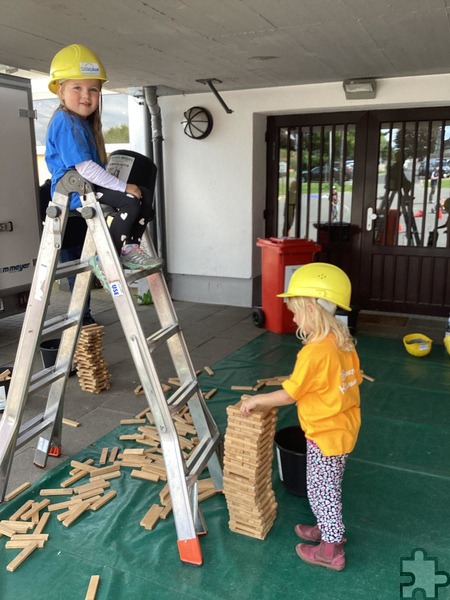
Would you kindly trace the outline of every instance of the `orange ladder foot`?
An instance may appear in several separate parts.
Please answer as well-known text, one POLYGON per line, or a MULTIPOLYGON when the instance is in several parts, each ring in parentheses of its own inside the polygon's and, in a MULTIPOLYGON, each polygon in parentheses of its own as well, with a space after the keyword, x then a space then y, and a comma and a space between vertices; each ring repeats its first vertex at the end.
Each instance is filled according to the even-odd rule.
POLYGON ((196 536, 195 538, 184 540, 178 540, 178 546, 180 558, 182 562, 193 565, 198 566, 202 566, 202 556, 199 539, 196 536))
POLYGON ((62 449, 61 446, 56 446, 52 444, 50 446, 49 452, 49 456, 58 457, 60 457, 62 453, 62 449))

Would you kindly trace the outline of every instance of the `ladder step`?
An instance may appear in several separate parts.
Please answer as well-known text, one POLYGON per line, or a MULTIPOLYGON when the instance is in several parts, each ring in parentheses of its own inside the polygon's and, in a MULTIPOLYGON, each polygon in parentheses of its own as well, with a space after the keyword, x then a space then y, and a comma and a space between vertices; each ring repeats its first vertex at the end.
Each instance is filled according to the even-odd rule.
POLYGON ((90 270, 91 268, 87 262, 81 262, 78 258, 77 260, 69 261, 63 263, 59 263, 56 270, 55 277, 57 279, 62 279, 71 276, 75 276, 80 273, 85 272, 90 270))
POLYGON ((212 437, 206 437, 201 440, 190 454, 186 462, 186 467, 189 474, 186 480, 187 480, 188 486, 192 485, 206 467, 212 455, 216 450, 219 437, 219 431, 212 437))
POLYGON ((124 271, 125 279, 128 285, 133 282, 146 277, 154 273, 161 271, 162 265, 151 269, 136 270, 132 271, 127 269, 124 271))
POLYGON ((19 434, 16 443, 16 450, 26 444, 29 440, 34 438, 49 427, 54 424, 55 415, 50 415, 44 420, 44 412, 31 419, 22 425, 19 430, 19 434))
POLYGON ((191 381, 185 382, 168 398, 167 403, 169 407, 171 415, 177 414, 183 406, 185 406, 190 399, 198 392, 198 383, 196 379, 191 381))
POLYGON ((158 346, 165 342, 173 336, 180 332, 180 328, 178 323, 175 323, 159 330, 153 334, 147 337, 147 342, 150 352, 154 351, 158 346))
POLYGON ((66 367, 64 366, 57 369, 53 366, 52 366, 35 373, 31 378, 31 382, 29 388, 29 394, 32 394, 48 386, 66 375, 66 367))
POLYGON ((65 330, 71 327, 78 325, 80 319, 80 315, 81 314, 77 313, 70 317, 66 314, 54 317, 44 322, 42 333, 42 338, 52 337, 57 334, 61 333, 65 330))

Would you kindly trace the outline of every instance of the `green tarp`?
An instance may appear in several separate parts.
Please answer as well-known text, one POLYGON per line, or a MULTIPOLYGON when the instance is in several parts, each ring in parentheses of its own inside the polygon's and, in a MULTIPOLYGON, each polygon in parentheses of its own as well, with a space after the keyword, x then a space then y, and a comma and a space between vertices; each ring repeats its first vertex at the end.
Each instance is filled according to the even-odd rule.
MULTIPOLYGON (((129 469, 122 468, 124 475, 111 481, 111 488, 117 491, 117 497, 98 511, 85 514, 69 528, 64 527, 53 513, 45 530, 50 538, 43 549, 38 549, 12 574, 5 567, 20 551, 5 549, 5 535, 0 540, 0 599, 5 600, 83 600, 92 574, 101 575, 97 600, 249 599, 388 599, 409 598, 421 581, 436 596, 415 594, 419 598, 450 598, 450 586, 435 589, 430 573, 418 567, 416 585, 411 576, 401 575, 402 559, 409 559, 417 548, 423 549, 437 571, 450 571, 449 516, 449 454, 450 358, 437 346, 428 357, 420 359, 407 355, 400 341, 358 336, 358 349, 364 371, 376 379, 375 383, 364 381, 361 387, 363 423, 357 447, 349 460, 344 482, 343 501, 348 542, 346 546, 347 568, 339 574, 302 563, 293 552, 298 539, 292 529, 297 522, 313 522, 307 500, 287 493, 279 479, 277 467, 273 469, 273 482, 278 505, 278 517, 264 542, 230 532, 225 498, 219 494, 201 504, 209 532, 201 538, 203 567, 184 565, 179 559, 173 515, 149 532, 138 524, 152 503, 158 502, 163 483, 153 483, 131 478, 129 469)), ((239 400, 240 392, 232 392, 231 385, 254 385, 259 378, 290 373, 299 345, 294 336, 265 333, 213 367, 215 376, 201 375, 200 381, 203 392, 218 387, 218 393, 207 403, 223 434, 226 427, 226 406, 239 400)), ((0 519, 6 519, 29 498, 40 500, 39 490, 58 486, 68 475, 71 459, 99 458, 102 448, 120 445, 117 436, 135 430, 124 424, 45 475, 20 496, 0 506, 0 519)), ((277 429, 297 423, 294 406, 279 409, 277 429)))

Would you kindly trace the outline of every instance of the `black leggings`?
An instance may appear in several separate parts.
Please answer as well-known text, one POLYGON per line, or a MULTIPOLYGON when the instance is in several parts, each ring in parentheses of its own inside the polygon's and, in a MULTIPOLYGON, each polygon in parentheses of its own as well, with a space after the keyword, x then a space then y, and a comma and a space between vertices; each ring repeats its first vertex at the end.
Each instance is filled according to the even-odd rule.
POLYGON ((140 186, 142 194, 141 200, 130 194, 95 186, 97 200, 102 204, 115 208, 117 212, 114 216, 110 228, 110 232, 112 240, 119 254, 124 244, 140 244, 142 236, 149 221, 153 219, 154 215, 153 204, 153 196, 147 188, 140 186))

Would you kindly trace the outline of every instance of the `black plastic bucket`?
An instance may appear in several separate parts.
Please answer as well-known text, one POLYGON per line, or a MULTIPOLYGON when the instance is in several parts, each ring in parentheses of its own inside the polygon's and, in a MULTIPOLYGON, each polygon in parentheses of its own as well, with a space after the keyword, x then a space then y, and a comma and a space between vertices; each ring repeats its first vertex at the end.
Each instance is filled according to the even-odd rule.
POLYGON ((360 311, 360 306, 351 305, 351 311, 347 311, 343 309, 339 308, 336 311, 336 315, 338 319, 339 319, 348 326, 349 331, 352 336, 356 335, 357 325, 358 316, 360 311))
MULTIPOLYGON (((10 379, 0 380, 0 411, 5 409, 4 408, 7 397, 10 384, 10 379)), ((0 374, 7 370, 9 370, 12 376, 13 366, 0 366, 0 374)))
POLYGON ((290 426, 277 431, 274 438, 278 463, 280 477, 286 490, 291 493, 296 495, 305 497, 307 495, 306 488, 306 440, 303 432, 299 426, 290 426))
POLYGON ((48 368, 55 365, 60 343, 60 339, 54 339, 45 341, 40 344, 40 352, 44 368, 48 368))

